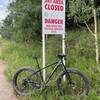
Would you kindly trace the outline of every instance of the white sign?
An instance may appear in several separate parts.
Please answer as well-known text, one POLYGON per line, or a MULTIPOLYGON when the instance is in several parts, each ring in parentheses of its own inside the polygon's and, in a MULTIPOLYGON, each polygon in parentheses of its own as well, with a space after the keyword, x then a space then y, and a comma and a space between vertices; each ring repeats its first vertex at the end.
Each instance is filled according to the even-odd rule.
POLYGON ((42 25, 43 34, 64 34, 65 32, 65 0, 42 0, 42 23, 43 27, 42 25))

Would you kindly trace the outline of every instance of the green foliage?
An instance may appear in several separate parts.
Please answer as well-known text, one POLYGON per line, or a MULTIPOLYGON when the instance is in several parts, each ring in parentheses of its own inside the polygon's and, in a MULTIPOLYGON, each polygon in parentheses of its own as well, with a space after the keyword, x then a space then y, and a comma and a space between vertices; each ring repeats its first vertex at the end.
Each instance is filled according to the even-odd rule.
MULTIPOLYGON (((41 10, 42 1, 40 0, 17 0, 15 1, 10 3, 8 7, 9 12, 10 12, 6 19, 5 19, 3 23, 3 27, 1 28, 1 32, 0 32, 3 36, 5 38, 16 40, 18 43, 18 41, 23 42, 33 43, 33 39, 41 39, 42 27, 42 8, 41 10)), ((70 22, 67 23, 71 23, 74 24, 75 22, 75 26, 79 24, 83 24, 85 20, 88 24, 88 21, 91 25, 91 22, 89 22, 93 16, 92 11, 92 4, 91 0, 68 0, 66 3, 66 20, 70 22), (70 20, 71 19, 73 20, 70 20)), ((97 10, 97 14, 99 17, 100 10, 99 6, 97 10)))
MULTIPOLYGON (((18 68, 21 67, 27 66, 32 67, 33 66, 34 67, 36 63, 34 62, 33 57, 35 55, 35 51, 39 52, 38 53, 38 57, 39 56, 41 55, 41 51, 38 51, 41 49, 39 49, 41 47, 38 47, 38 48, 37 50, 36 45, 38 45, 38 42, 35 42, 35 46, 34 44, 33 47, 31 47, 28 45, 22 45, 21 43, 17 44, 15 42, 11 41, 3 45, 6 45, 7 49, 6 47, 6 51, 3 52, 2 59, 3 59, 8 63, 9 67, 7 68, 7 72, 6 73, 8 77, 9 80, 11 80, 13 75, 18 68)), ((40 62, 42 61, 40 60, 39 60, 40 62)))
MULTIPOLYGON (((82 100, 94 100, 95 97, 98 100, 99 100, 100 96, 100 88, 99 90, 100 85, 100 81, 99 79, 100 73, 96 70, 95 65, 95 60, 94 53, 95 51, 93 50, 94 46, 92 36, 86 31, 69 31, 66 39, 67 39, 67 43, 66 41, 67 47, 66 52, 67 56, 67 60, 66 65, 67 63, 68 67, 76 67, 87 75, 90 82, 90 89, 89 96, 84 97, 84 99, 82 100)), ((38 54, 40 65, 42 65, 42 60, 41 53, 42 49, 40 43, 36 41, 35 40, 33 45, 18 43, 11 41, 10 42, 6 41, 1 41, 0 43, 6 48, 3 53, 1 57, 3 59, 8 63, 8 67, 6 71, 6 74, 9 80, 12 80, 13 75, 18 68, 24 66, 33 67, 31 68, 36 69, 35 66, 36 64, 32 58, 32 57, 34 54, 38 54)), ((56 56, 58 52, 61 52, 61 40, 60 36, 51 36, 47 38, 46 49, 46 64, 51 63, 57 59, 57 57, 56 56)), ((56 83, 52 80, 52 82, 50 82, 50 87, 40 96, 31 96, 22 97, 19 99, 24 100, 32 100, 33 97, 34 97, 34 100, 37 100, 41 98, 41 100, 45 100, 45 96, 51 100, 63 100, 64 98, 59 95, 58 91, 55 86, 56 83)), ((73 97, 70 97, 70 100, 74 100, 73 97)), ((69 100, 69 97, 64 97, 67 99, 69 100)), ((49 69, 48 72, 52 70, 50 69, 49 69)), ((100 39, 99 40, 100 42, 100 39)))
MULTIPOLYGON (((1 33, 4 38, 15 40, 20 43, 17 43, 13 41, 7 42, 9 41, 0 41, 0 47, 2 43, 5 47, 6 49, 0 57, 1 58, 5 60, 7 62, 8 66, 6 73, 7 76, 9 80, 12 80, 12 77, 15 72, 19 67, 24 66, 30 66, 35 69, 35 64, 37 64, 33 61, 32 57, 34 54, 38 54, 39 58, 40 65, 42 64, 41 49, 41 45, 38 41, 41 37, 41 31, 42 27, 41 18, 42 20, 41 11, 41 0, 15 0, 17 1, 11 3, 9 6, 9 10, 10 12, 6 19, 4 20, 3 25, 0 29, 0 35, 1 33), (24 44, 23 44, 20 42, 24 42, 24 44)), ((69 66, 67 67, 71 67, 73 66, 86 73, 89 78, 90 82, 90 88, 91 90, 88 97, 84 97, 84 99, 82 100, 99 100, 100 98, 100 88, 99 90, 100 85, 100 81, 99 79, 100 73, 98 73, 95 67, 96 64, 95 59, 94 39, 91 34, 86 31, 86 30, 81 28, 82 32, 78 29, 79 31, 69 31, 67 32, 66 45, 67 62, 65 63, 69 66)), ((91 0, 69 0, 67 4, 66 10, 67 14, 68 14, 66 18, 73 19, 76 24, 83 23, 85 22, 83 21, 89 22, 92 16, 93 18, 92 11, 92 5, 91 0)), ((56 56, 58 52, 61 52, 61 37, 59 36, 49 36, 48 38, 47 36, 46 47, 46 64, 50 63, 58 58, 56 56)), ((45 99, 45 95, 52 100, 63 100, 66 98, 59 96, 58 91, 54 91, 54 87, 50 87, 50 89, 46 90, 44 94, 44 95, 40 96, 35 96, 34 98, 35 100, 39 100, 39 99, 43 100, 45 99)), ((33 96, 28 96, 30 97, 23 97, 19 99, 23 100, 33 100, 33 96)), ((97 14, 100 18, 100 8, 98 8, 97 10, 97 14)), ((100 43, 100 37, 99 39, 99 45, 100 43)), ((73 100, 73 98, 69 98, 72 100, 73 100)), ((68 99, 69 100, 67 97, 66 100, 68 99)))
POLYGON ((12 24, 11 20, 12 22, 11 17, 10 15, 8 16, 7 16, 3 23, 3 27, 2 25, 0 29, 1 32, 0 32, 3 38, 4 37, 10 39, 12 38, 12 24))
POLYGON ((42 17, 41 14, 41 0, 34 0, 36 1, 30 0, 17 0, 15 1, 10 4, 9 5, 9 12, 10 12, 6 19, 5 20, 3 24, 3 26, 1 32, 4 38, 8 38, 9 35, 9 38, 20 41, 29 42, 31 42, 33 38, 35 38, 37 36, 39 37, 41 34, 41 28, 42 30, 41 25, 42 27, 41 22, 42 17))
POLYGON ((92 7, 91 0, 83 0, 85 1, 81 0, 69 0, 69 12, 68 10, 69 14, 69 17, 73 18, 76 24, 77 23, 84 23, 84 21, 88 22, 93 15, 92 14, 92 7))
POLYGON ((90 58, 95 59, 95 51, 94 46, 93 42, 94 44, 93 38, 90 33, 87 32, 87 31, 81 30, 83 31, 76 31, 78 32, 72 31, 68 32, 67 35, 68 33, 67 40, 67 49, 68 57, 69 59, 74 59, 74 60, 74 62, 72 61, 71 64, 73 64, 75 62, 77 62, 77 58, 78 58, 79 60, 79 56, 80 57, 87 60, 88 58, 88 60, 92 59, 90 58), (75 59, 73 58, 76 58, 76 59, 75 59))

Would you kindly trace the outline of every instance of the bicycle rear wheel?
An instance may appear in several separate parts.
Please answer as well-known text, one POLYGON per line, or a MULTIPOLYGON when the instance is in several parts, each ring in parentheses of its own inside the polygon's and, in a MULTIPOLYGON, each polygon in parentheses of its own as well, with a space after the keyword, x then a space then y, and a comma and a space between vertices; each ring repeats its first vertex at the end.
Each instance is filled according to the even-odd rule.
POLYGON ((27 95, 35 93, 34 92, 34 90, 39 90, 41 88, 42 84, 42 80, 41 80, 39 72, 35 73, 37 72, 35 72, 30 68, 23 68, 19 69, 14 75, 13 80, 13 87, 16 93, 20 95, 27 95))
POLYGON ((66 78, 65 82, 63 78, 66 74, 66 72, 62 72, 60 76, 58 77, 57 82, 57 86, 59 91, 61 95, 67 95, 69 97, 76 97, 81 98, 86 95, 88 94, 89 90, 89 82, 86 76, 81 72, 74 68, 70 68, 67 70, 71 78, 72 82, 72 84, 69 84, 69 82, 66 78))

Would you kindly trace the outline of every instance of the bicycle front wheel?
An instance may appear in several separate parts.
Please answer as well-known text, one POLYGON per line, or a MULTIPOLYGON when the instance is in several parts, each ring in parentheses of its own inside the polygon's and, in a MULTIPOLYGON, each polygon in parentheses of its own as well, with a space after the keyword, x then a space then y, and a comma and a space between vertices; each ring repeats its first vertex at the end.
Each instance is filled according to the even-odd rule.
POLYGON ((13 87, 15 91, 18 95, 26 95, 33 94, 35 90, 39 90, 41 88, 42 84, 42 82, 38 71, 37 73, 30 68, 22 68, 20 69, 14 74, 13 81, 13 87))
POLYGON ((66 78, 65 81, 63 77, 66 75, 66 72, 62 72, 60 76, 58 77, 57 82, 57 86, 59 91, 61 95, 67 95, 69 97, 79 97, 80 98, 88 94, 89 88, 89 82, 86 76, 81 72, 74 68, 70 68, 67 70, 70 76, 72 83, 73 84, 69 84, 69 82, 66 78))

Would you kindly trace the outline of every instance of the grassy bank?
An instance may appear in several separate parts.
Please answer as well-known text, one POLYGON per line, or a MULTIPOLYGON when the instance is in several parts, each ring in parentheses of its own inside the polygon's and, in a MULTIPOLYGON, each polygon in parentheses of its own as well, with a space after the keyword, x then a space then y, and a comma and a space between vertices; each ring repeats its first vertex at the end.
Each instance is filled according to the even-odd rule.
MULTIPOLYGON (((95 59, 95 52, 93 42, 94 42, 93 38, 89 33, 85 32, 81 33, 82 32, 69 32, 67 37, 66 35, 66 39, 67 49, 66 51, 67 55, 67 59, 66 64, 70 67, 74 66, 83 72, 87 75, 90 82, 90 90, 89 95, 88 97, 84 97, 84 100, 100 100, 100 73, 96 70, 95 59), (72 35, 75 34, 77 35, 72 35)), ((38 56, 40 65, 42 64, 42 55, 41 51, 42 49, 41 42, 36 41, 32 44, 31 45, 22 43, 17 43, 13 41, 4 40, 0 40, 0 45, 4 46, 5 50, 4 48, 2 55, 0 57, 1 58, 7 62, 8 66, 6 71, 6 75, 9 80, 12 81, 13 74, 14 74, 17 69, 23 66, 25 66, 32 67, 34 70, 35 68, 36 62, 34 61, 32 57, 35 55, 37 55, 38 56)), ((58 52, 61 52, 61 37, 59 36, 49 36, 51 37, 47 37, 46 48, 46 63, 50 63, 58 58, 56 56, 58 52)), ((64 97, 61 97, 58 92, 58 90, 51 86, 51 87, 46 90, 48 91, 40 96, 32 96, 22 97, 18 99, 29 100, 33 100, 34 97, 34 100, 64 100, 64 97), (45 94, 47 95, 44 95, 45 94)), ((71 98, 67 97, 66 100, 74 100, 71 98)))

